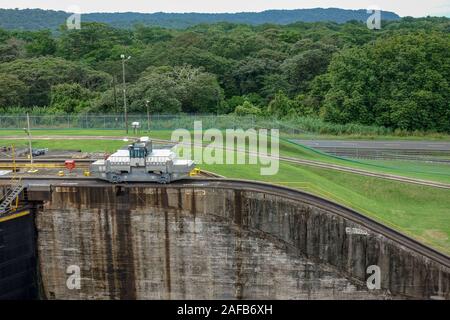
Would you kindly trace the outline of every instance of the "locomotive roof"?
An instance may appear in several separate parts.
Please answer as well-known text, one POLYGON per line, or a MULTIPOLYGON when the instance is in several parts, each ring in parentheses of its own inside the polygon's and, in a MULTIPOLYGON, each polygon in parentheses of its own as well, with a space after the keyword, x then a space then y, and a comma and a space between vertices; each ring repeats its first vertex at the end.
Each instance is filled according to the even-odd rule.
MULTIPOLYGON (((170 160, 176 158, 176 156, 174 152, 170 149, 153 149, 151 153, 147 156, 147 161, 152 162, 161 162, 170 160)), ((108 160, 112 162, 128 162, 130 161, 129 152, 128 150, 119 150, 114 153, 108 157, 108 160)))

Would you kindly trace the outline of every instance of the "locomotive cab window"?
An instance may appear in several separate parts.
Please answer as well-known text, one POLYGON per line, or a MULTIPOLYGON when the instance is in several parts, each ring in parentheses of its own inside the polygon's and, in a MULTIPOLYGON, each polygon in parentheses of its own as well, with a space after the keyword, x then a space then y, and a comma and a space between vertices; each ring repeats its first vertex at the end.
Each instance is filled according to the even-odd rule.
POLYGON ((146 150, 143 148, 131 148, 129 149, 130 153, 130 158, 145 158, 146 156, 146 150))

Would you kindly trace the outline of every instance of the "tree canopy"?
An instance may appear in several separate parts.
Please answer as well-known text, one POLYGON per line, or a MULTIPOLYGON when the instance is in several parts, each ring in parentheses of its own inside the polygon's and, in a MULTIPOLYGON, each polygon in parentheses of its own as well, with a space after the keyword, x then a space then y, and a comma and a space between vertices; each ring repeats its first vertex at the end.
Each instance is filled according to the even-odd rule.
POLYGON ((130 112, 145 112, 148 106, 152 113, 206 113, 213 114, 230 113, 277 117, 314 117, 334 123, 353 123, 411 130, 450 131, 450 99, 449 95, 450 63, 450 18, 408 18, 396 21, 383 21, 382 30, 369 30, 364 22, 354 20, 341 24, 333 22, 297 22, 285 25, 269 24, 251 25, 222 22, 214 24, 199 24, 183 30, 161 28, 137 24, 132 28, 124 29, 98 22, 83 22, 80 30, 68 30, 62 25, 57 34, 50 31, 0 30, 0 108, 4 110, 21 108, 48 107, 49 112, 122 112, 122 63, 120 54, 132 57, 124 63, 127 98, 130 112))
POLYGON ((427 130, 450 131, 450 43, 449 38, 437 33, 421 33, 417 34, 398 35, 387 39, 381 39, 375 42, 361 47, 344 50, 333 58, 326 76, 331 88, 326 92, 322 111, 325 119, 334 122, 343 123, 354 122, 364 124, 372 124, 409 130, 427 130))

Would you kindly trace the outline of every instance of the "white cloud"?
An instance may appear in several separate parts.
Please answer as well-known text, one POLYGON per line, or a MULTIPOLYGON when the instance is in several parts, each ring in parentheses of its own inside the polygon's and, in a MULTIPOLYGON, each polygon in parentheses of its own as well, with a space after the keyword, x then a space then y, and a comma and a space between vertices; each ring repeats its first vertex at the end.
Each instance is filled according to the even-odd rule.
POLYGON ((71 6, 79 6, 83 12, 125 12, 129 11, 140 12, 230 12, 253 11, 261 11, 269 9, 288 9, 321 7, 326 8, 330 7, 354 9, 365 9, 371 6, 377 6, 384 10, 393 11, 402 16, 411 15, 409 16, 450 15, 450 0, 396 0, 364 0, 360 1, 342 0, 338 1, 334 0, 299 1, 287 0, 191 0, 133 0, 129 1, 107 0, 34 0, 0 0, 0 7, 5 8, 40 8, 47 9, 66 10, 71 6))

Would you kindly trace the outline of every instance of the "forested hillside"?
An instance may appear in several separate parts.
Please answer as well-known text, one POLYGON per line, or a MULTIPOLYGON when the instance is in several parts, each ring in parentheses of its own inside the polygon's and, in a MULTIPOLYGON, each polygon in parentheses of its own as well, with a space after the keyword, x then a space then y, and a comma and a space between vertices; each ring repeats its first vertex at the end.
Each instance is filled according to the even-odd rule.
POLYGON ((127 96, 130 112, 145 112, 147 99, 152 113, 169 113, 254 114, 275 118, 311 117, 337 123, 353 123, 382 126, 395 129, 450 132, 450 18, 404 18, 397 21, 384 22, 381 30, 369 30, 364 22, 353 21, 341 24, 331 22, 297 23, 286 25, 263 25, 257 26, 227 23, 203 24, 179 30, 139 25, 130 29, 116 28, 102 23, 83 23, 81 30, 61 30, 57 36, 48 30, 34 31, 12 31, 0 30, 0 113, 23 113, 26 109, 36 114, 43 113, 57 114, 78 112, 111 113, 122 111, 122 74, 121 53, 132 57, 126 61, 127 96))
MULTIPOLYGON (((185 28, 204 23, 213 23, 224 22, 239 23, 257 25, 269 23, 278 24, 288 24, 298 22, 313 22, 326 21, 342 23, 352 20, 362 21, 366 21, 370 14, 365 10, 350 10, 334 8, 325 9, 319 8, 314 9, 282 10, 271 10, 260 12, 222 13, 165 13, 161 12, 155 13, 136 13, 132 12, 120 13, 90 13, 82 15, 82 21, 87 22, 97 22, 106 23, 114 27, 127 28, 131 28, 138 24, 142 24, 148 26, 156 26, 170 28, 185 28)), ((65 24, 66 20, 71 14, 66 12, 49 10, 35 9, 27 9, 23 10, 15 9, 0 9, 0 28, 18 30, 16 29, 33 30, 46 29, 57 30, 61 24, 65 24)), ((387 21, 399 19, 399 16, 391 12, 382 12, 382 18, 387 21)))

